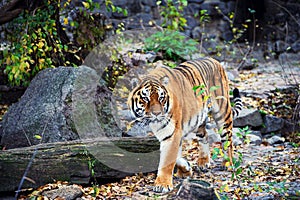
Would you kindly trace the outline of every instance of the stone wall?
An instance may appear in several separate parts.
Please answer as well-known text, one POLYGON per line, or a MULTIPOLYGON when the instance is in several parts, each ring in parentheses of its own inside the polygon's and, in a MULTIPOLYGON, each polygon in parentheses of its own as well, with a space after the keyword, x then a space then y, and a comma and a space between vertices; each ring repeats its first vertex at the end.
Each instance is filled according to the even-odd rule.
MULTIPOLYGON (((223 41, 231 41, 234 37, 232 31, 231 24, 239 30, 246 29, 238 41, 243 42, 249 42, 253 41, 263 43, 262 47, 264 48, 265 53, 274 53, 279 54, 286 51, 287 47, 290 52, 296 53, 300 51, 300 4, 299 0, 188 0, 188 5, 184 11, 184 16, 187 20, 187 26, 184 31, 187 36, 198 40, 202 39, 204 47, 215 46, 214 42, 223 41), (195 15, 199 14, 200 10, 206 10, 211 18, 210 22, 204 25, 200 23, 199 16, 195 17, 195 15), (230 13, 235 13, 234 18, 229 17, 230 13), (209 43, 213 41, 213 45, 209 43), (256 11, 251 13, 251 10, 256 11), (219 11, 215 8, 218 7, 219 11)), ((99 2, 101 7, 93 12, 100 14, 105 17, 105 23, 110 26, 112 25, 115 30, 122 21, 126 30, 152 27, 156 25, 160 25, 162 20, 160 15, 159 6, 157 6, 157 0, 112 0, 114 5, 127 9, 129 15, 125 16, 121 13, 116 13, 108 12, 105 5, 104 0, 93 0, 99 2)), ((61 14, 68 16, 69 20, 76 19, 76 14, 79 8, 83 6, 82 0, 71 1, 72 8, 69 12, 61 14)), ((1 38, 5 39, 4 31, 3 27, 0 27, 1 38)), ((103 20, 102 21, 96 26, 101 27, 103 20)), ((163 0, 161 5, 166 5, 165 0, 163 0)), ((73 35, 69 34, 71 41, 73 35)))
MULTIPOLYGON (((289 51, 294 53, 300 51, 300 12, 300 2, 297 0, 289 0, 285 1, 281 0, 241 0, 237 1, 233 0, 188 0, 188 5, 184 11, 184 15, 187 20, 187 26, 184 32, 186 35, 195 39, 200 39, 204 36, 203 40, 229 41, 234 38, 234 34, 232 33, 231 24, 240 29, 246 28, 246 29, 239 41, 241 42, 254 41, 264 43, 264 50, 269 52, 282 53, 289 47, 289 51), (211 18, 211 22, 206 24, 200 24, 199 17, 195 17, 201 10, 206 10, 211 18), (229 13, 235 13, 232 24, 230 20, 229 13), (218 7, 219 11, 215 8, 218 7)), ((123 14, 104 12, 104 13, 115 28, 123 21, 126 29, 146 28, 161 24, 161 18, 158 7, 155 0, 113 0, 114 4, 128 10, 128 15, 126 18, 123 14)), ((98 11, 103 13, 104 6, 98 11)), ((163 0, 162 5, 165 5, 163 0)))

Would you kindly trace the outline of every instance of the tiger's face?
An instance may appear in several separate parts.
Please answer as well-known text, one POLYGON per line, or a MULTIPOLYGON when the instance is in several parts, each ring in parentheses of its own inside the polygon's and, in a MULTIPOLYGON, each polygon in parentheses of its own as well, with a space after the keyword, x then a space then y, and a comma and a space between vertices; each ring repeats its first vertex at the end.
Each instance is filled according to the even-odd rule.
POLYGON ((135 89, 131 98, 128 103, 132 114, 138 121, 142 121, 147 124, 153 122, 151 123, 159 122, 163 121, 168 115, 170 109, 170 105, 168 92, 164 85, 160 83, 152 81, 147 81, 135 89))

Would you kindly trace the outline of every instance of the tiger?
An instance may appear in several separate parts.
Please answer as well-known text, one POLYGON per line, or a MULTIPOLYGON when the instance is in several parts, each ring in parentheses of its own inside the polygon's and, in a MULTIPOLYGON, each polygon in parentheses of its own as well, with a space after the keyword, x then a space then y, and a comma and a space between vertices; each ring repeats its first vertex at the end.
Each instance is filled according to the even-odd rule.
POLYGON ((199 59, 186 61, 180 64, 173 69, 167 66, 160 66, 152 70, 148 74, 141 78, 140 83, 133 88, 128 97, 127 103, 135 122, 138 122, 149 126, 151 130, 160 143, 160 153, 159 164, 153 190, 157 192, 167 193, 173 189, 173 172, 176 165, 178 176, 190 176, 192 169, 189 163, 181 156, 182 148, 182 140, 190 133, 196 133, 202 140, 202 147, 199 151, 198 166, 204 166, 209 165, 210 159, 210 154, 207 133, 205 127, 209 116, 212 116, 217 125, 218 129, 222 130, 221 137, 226 137, 229 143, 228 150, 228 156, 232 165, 233 151, 232 136, 233 120, 239 113, 242 108, 242 103, 239 91, 236 87, 233 91, 234 107, 231 106, 229 94, 229 82, 225 71, 219 62, 212 58, 207 57, 199 59), (194 89, 200 86, 201 92, 194 89), (216 89, 211 90, 212 86, 216 89))

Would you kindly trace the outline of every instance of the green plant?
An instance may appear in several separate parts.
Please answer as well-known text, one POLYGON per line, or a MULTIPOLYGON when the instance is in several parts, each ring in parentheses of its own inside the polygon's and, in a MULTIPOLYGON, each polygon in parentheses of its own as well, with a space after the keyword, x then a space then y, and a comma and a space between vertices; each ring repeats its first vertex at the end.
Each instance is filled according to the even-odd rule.
POLYGON ((242 128, 238 128, 239 132, 236 133, 236 134, 239 138, 243 139, 243 140, 245 144, 249 144, 250 142, 250 140, 248 136, 247 135, 251 133, 251 131, 247 125, 246 127, 242 128))
MULTIPOLYGON (((178 1, 171 0, 167 0, 165 1, 166 5, 165 6, 161 6, 161 11, 160 13, 163 18, 162 26, 168 27, 166 28, 169 30, 183 30, 186 25, 187 21, 184 17, 183 13, 184 9, 187 5, 187 0, 176 0, 178 1)), ((161 5, 162 1, 157 1, 157 5, 161 5)))
MULTIPOLYGON (((70 0, 64 2, 58 1, 51 1, 43 0, 37 8, 33 10, 26 10, 8 24, 8 29, 7 40, 10 41, 10 46, 3 51, 2 60, 0 60, 0 64, 7 75, 10 85, 19 85, 28 86, 32 78, 40 71, 47 68, 53 68, 59 66, 76 66, 81 64, 83 59, 91 49, 104 39, 106 28, 103 17, 91 14, 94 9, 99 9, 100 5, 91 0, 82 1, 83 7, 79 9, 78 15, 81 21, 69 21, 68 17, 64 16, 70 5, 70 0), (74 28, 73 34, 76 39, 74 43, 70 42, 64 30, 63 25, 69 25, 74 28), (102 23, 101 28, 95 25, 96 19, 102 23), (59 21, 62 17, 62 23, 59 21)), ((127 10, 114 6, 111 0, 106 0, 105 3, 107 9, 113 12, 121 12, 127 16, 127 10)))
POLYGON ((58 3, 45 1, 45 6, 38 8, 33 12, 25 11, 18 17, 9 24, 10 29, 16 34, 11 34, 8 38, 11 42, 11 48, 3 51, 3 59, 0 64, 6 66, 4 71, 8 76, 9 82, 13 85, 28 85, 31 79, 40 71, 46 68, 54 68, 55 66, 72 65, 77 65, 76 58, 74 63, 67 55, 69 54, 75 55, 77 51, 69 47, 66 43, 62 42, 59 32, 60 28, 57 22, 57 11, 59 7, 58 3))
POLYGON ((186 37, 177 31, 167 30, 157 32, 149 37, 145 39, 145 50, 148 51, 160 52, 163 56, 164 58, 169 59, 174 61, 178 61, 186 56, 190 56, 197 51, 196 44, 197 46, 197 42, 191 39, 186 39, 186 37))
MULTIPOLYGON (((215 8, 223 17, 230 25, 231 31, 234 37, 230 40, 225 42, 224 46, 227 48, 232 45, 236 45, 240 53, 243 57, 238 67, 240 69, 244 64, 247 58, 252 52, 255 46, 256 36, 256 32, 255 30, 257 26, 256 24, 255 13, 256 11, 252 9, 248 8, 248 11, 252 17, 252 19, 247 19, 242 23, 240 27, 235 26, 234 22, 235 20, 235 12, 231 12, 226 15, 222 12, 220 8, 216 6, 215 8), (245 52, 238 41, 242 39, 242 38, 249 28, 250 24, 251 24, 253 29, 252 34, 252 43, 250 46, 249 41, 245 40, 245 44, 247 45, 247 49, 245 52)), ((257 59, 253 58, 251 60, 255 65, 256 63, 257 59)), ((237 54, 235 53, 237 52, 234 51, 230 52, 233 55, 237 54)))
POLYGON ((197 17, 199 15, 199 19, 202 29, 201 37, 200 42, 200 54, 202 51, 203 41, 205 34, 205 27, 206 23, 210 22, 210 16, 208 15, 208 11, 204 9, 202 10, 200 10, 198 15, 197 13, 196 16, 197 17))

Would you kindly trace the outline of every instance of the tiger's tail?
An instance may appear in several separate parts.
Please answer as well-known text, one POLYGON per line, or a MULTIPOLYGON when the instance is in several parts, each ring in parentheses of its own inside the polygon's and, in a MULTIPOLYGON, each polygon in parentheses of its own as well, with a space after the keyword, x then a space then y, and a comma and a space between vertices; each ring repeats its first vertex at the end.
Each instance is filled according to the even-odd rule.
POLYGON ((234 88, 233 93, 233 100, 234 106, 232 107, 233 119, 237 118, 239 116, 240 112, 242 109, 243 105, 239 90, 236 88, 234 88))

